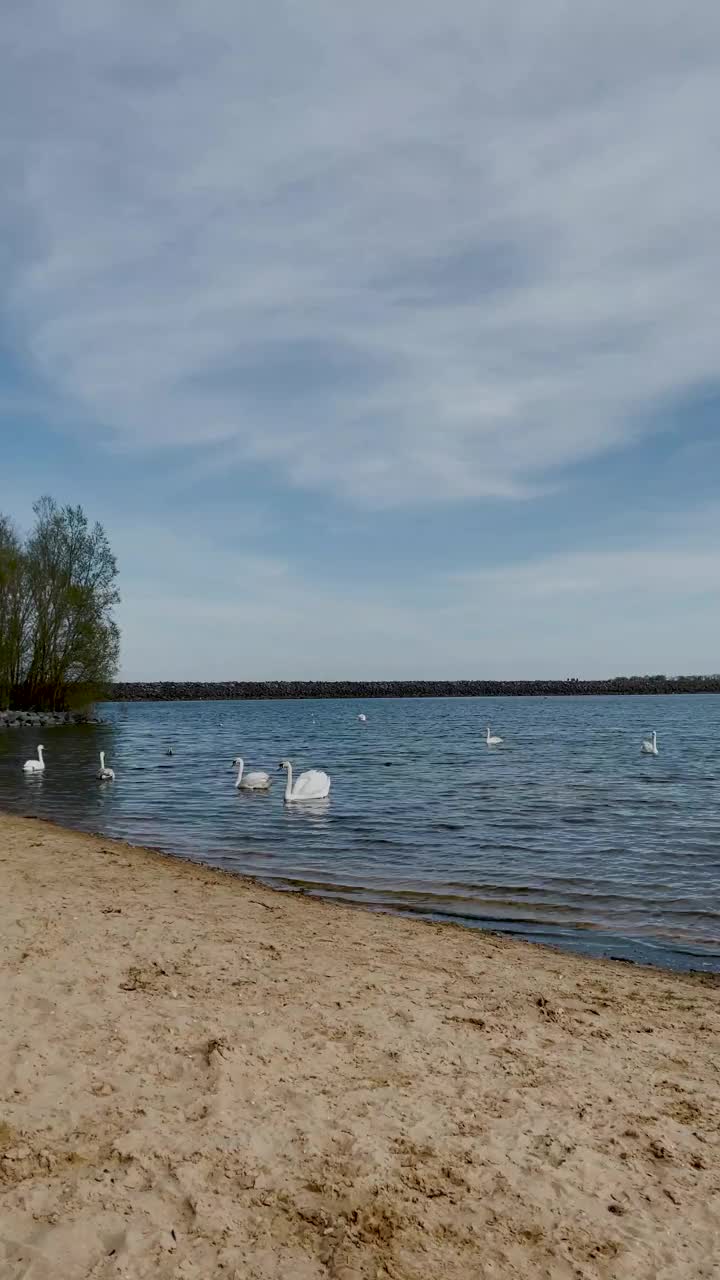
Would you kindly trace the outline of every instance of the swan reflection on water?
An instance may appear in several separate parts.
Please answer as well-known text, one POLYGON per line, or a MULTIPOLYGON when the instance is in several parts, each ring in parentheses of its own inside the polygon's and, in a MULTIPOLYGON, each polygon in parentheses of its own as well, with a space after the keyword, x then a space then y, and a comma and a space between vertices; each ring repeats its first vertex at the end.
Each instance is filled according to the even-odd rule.
POLYGON ((284 816, 287 821, 307 820, 323 826, 327 825, 327 820, 330 808, 330 801, 328 797, 304 801, 302 805, 285 805, 284 816))

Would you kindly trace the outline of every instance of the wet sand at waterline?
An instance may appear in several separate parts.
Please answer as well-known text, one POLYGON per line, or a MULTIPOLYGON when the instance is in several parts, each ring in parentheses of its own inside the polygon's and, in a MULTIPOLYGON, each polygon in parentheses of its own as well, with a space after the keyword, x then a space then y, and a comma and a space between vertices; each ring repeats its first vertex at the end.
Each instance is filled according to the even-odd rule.
POLYGON ((279 893, 202 866, 18 817, 0 817, 0 1275, 14 1280, 143 1279, 330 1280, 458 1280, 466 1277, 671 1278, 720 1276, 720 982, 717 976, 670 973, 586 958, 462 929, 380 915, 279 893))

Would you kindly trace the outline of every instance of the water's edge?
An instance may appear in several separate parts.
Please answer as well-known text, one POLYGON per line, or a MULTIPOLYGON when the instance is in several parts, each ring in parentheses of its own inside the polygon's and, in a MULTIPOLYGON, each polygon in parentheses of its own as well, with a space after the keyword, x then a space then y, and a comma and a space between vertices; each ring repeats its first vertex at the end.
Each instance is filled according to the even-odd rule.
POLYGON ((522 950, 538 948, 559 959, 571 959, 574 963, 599 964, 611 966, 615 964, 631 965, 658 973, 700 979, 708 982, 720 981, 720 975, 706 969, 679 968, 654 962, 640 956, 634 957, 617 954, 592 953, 514 934, 501 929, 489 929, 455 920, 436 918, 430 914, 421 915, 384 906, 336 899, 329 895, 309 892, 291 885, 281 887, 256 875, 235 871, 199 857, 191 859, 181 853, 159 845, 143 844, 60 822, 51 818, 19 813, 0 808, 0 819, 17 819, 56 830, 89 838, 96 842, 107 841, 166 862, 202 868, 249 888, 260 888, 279 897, 290 893, 297 898, 321 902, 329 908, 357 911, 370 915, 379 914, 397 917, 422 928, 457 929, 469 935, 476 933, 497 939, 506 947, 522 950))
POLYGON ((616 957, 670 970, 720 971, 720 704, 716 698, 399 699, 363 705, 358 700, 190 702, 107 705, 105 723, 0 732, 0 809, 55 821, 66 829, 91 832, 224 869, 272 888, 403 916, 445 922, 606 958, 616 957), (278 761, 288 757, 297 769, 324 768, 332 777, 331 800, 315 805, 285 805, 278 761), (270 772, 274 786, 265 794, 238 791, 231 762, 237 756, 270 772), (640 753, 640 739, 656 727, 661 750, 657 759, 640 753), (47 769, 37 775, 22 770, 44 740, 47 769), (101 749, 116 778, 104 786, 97 777, 101 749), (504 742, 489 750, 484 739, 488 722, 504 742))

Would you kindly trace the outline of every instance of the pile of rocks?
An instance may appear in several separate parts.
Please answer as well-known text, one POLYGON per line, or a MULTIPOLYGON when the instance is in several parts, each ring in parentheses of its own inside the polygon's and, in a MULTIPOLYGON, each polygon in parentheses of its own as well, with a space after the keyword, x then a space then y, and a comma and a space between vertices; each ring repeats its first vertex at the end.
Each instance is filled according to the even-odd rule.
POLYGON ((97 718, 89 716, 85 713, 73 712, 39 712, 17 711, 0 711, 0 730, 7 728, 19 728, 26 727, 41 728, 74 724, 98 724, 103 722, 97 718))
POLYGON ((145 700, 160 701, 237 699, 362 698, 542 696, 567 696, 653 694, 720 693, 719 675, 667 677, 663 675, 622 677, 599 681, 570 678, 563 680, 487 681, 475 680, 429 681, 344 681, 194 682, 119 682, 109 687, 108 701, 124 702, 145 700))

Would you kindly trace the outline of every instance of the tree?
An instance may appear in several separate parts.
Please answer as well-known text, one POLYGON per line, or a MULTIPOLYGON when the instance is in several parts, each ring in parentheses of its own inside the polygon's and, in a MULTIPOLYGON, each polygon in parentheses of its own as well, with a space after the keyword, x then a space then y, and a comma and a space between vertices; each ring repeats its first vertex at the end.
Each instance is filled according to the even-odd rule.
POLYGON ((21 540, 10 522, 0 514, 0 709, 8 705, 14 691, 24 680, 29 638, 31 607, 27 582, 26 565, 21 540))
POLYGON ((116 674, 119 651, 119 632, 111 611, 120 598, 116 588, 117 566, 102 525, 90 527, 82 507, 60 507, 46 496, 34 505, 35 527, 23 546, 6 520, 0 520, 0 697, 6 684, 5 699, 12 698, 17 705, 56 710, 73 703, 91 701, 116 674))

